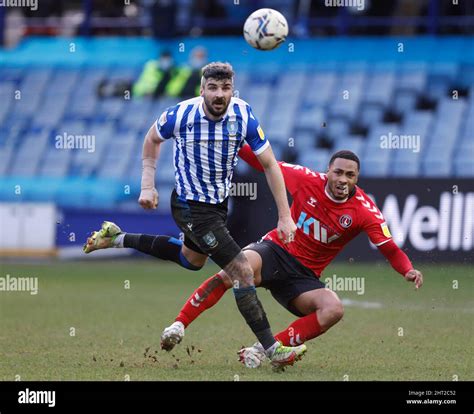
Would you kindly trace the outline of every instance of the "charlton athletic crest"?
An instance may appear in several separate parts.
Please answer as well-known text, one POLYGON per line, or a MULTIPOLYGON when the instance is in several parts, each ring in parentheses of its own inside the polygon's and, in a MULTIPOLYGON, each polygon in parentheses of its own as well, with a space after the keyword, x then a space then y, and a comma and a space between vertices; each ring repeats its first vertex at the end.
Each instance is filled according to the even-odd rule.
POLYGON ((341 226, 345 228, 349 228, 351 226, 352 222, 352 217, 349 215, 344 215, 340 217, 339 222, 341 226))

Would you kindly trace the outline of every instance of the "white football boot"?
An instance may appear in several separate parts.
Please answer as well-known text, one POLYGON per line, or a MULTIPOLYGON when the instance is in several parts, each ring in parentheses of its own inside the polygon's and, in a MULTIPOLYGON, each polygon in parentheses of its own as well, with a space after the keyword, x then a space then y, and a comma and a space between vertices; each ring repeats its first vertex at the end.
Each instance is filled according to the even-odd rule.
POLYGON ((176 345, 180 343, 184 337, 185 333, 185 327, 181 322, 177 321, 168 327, 163 330, 161 337, 161 348, 167 351, 171 351, 176 345))
POLYGON ((257 341, 255 344, 250 347, 246 347, 241 349, 238 353, 239 357, 239 361, 243 363, 247 368, 256 368, 260 367, 267 357, 266 356, 265 351, 262 345, 257 341))

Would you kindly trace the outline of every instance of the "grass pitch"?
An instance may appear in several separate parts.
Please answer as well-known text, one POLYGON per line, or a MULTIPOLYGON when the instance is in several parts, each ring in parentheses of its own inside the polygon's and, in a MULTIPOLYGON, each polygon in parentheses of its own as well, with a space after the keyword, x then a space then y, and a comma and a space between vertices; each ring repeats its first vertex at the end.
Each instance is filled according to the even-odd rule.
MULTIPOLYGON (((202 380, 310 380, 314 381, 343 380, 474 380, 474 365, 472 355, 474 344, 474 273, 472 267, 457 265, 420 266, 425 276, 425 285, 417 292, 386 264, 336 264, 327 269, 322 279, 333 275, 366 278, 364 295, 353 292, 337 292, 348 303, 343 320, 322 336, 307 343, 308 351, 304 359, 281 374, 274 373, 268 364, 256 370, 246 369, 237 362, 237 352, 241 345, 251 345, 255 339, 238 312, 231 292, 187 329, 184 341, 169 354, 159 348, 159 339, 162 329, 171 323, 186 299, 203 280, 218 269, 211 264, 199 272, 186 271, 176 265, 156 260, 112 261, 90 261, 26 265, 2 264, 2 277, 38 277, 39 293, 33 296, 28 292, 0 292, 0 380, 202 380)), ((257 289, 275 334, 296 318, 281 307, 265 289, 257 289)))

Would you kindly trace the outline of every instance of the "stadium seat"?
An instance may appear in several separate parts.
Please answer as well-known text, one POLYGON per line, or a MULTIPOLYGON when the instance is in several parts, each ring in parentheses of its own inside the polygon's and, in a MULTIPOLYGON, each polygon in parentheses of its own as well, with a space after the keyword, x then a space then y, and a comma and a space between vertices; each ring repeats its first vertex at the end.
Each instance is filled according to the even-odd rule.
POLYGON ((298 159, 298 164, 309 168, 315 171, 322 172, 326 172, 330 156, 329 150, 325 149, 315 149, 313 150, 309 150, 301 154, 298 159))
POLYGON ((14 159, 10 166, 10 174, 14 176, 31 177, 35 176, 39 167, 42 155, 47 145, 49 136, 48 132, 37 134, 30 134, 26 136, 18 150, 14 159), (31 151, 33 147, 35 151, 31 151))
POLYGON ((14 150, 13 146, 9 145, 11 146, 8 146, 0 147, 0 177, 2 177, 6 176, 9 169, 9 166, 12 161, 14 150))
POLYGON ((391 172, 394 177, 409 177, 418 176, 421 168, 421 157, 420 152, 416 153, 409 149, 399 150, 395 151, 391 172))
POLYGON ((337 76, 335 73, 326 72, 326 73, 317 72, 309 75, 308 83, 304 97, 304 103, 309 106, 326 104, 329 100, 334 88, 336 84, 337 76))
POLYGON ((312 149, 316 147, 316 142, 317 142, 315 134, 309 131, 302 131, 294 134, 294 145, 295 149, 299 152, 303 152, 308 149, 312 149))
POLYGON ((66 150, 62 150, 54 148, 49 148, 46 152, 39 170, 39 175, 47 177, 58 177, 58 178, 67 176, 72 156, 72 151, 66 150))
MULTIPOLYGON (((237 69, 236 85, 241 97, 250 103, 273 147, 277 157, 296 156, 297 162, 317 170, 325 171, 329 157, 335 150, 348 149, 358 154, 361 160, 361 175, 369 177, 418 177, 474 177, 474 108, 473 65, 438 61, 429 64, 387 61, 370 64, 354 60, 341 65, 328 50, 327 58, 309 67, 273 65, 263 72, 249 66, 237 69), (382 137, 389 136, 420 136, 420 150, 383 148, 382 137), (458 85, 466 87, 467 95, 453 99, 451 89, 458 85), (316 148, 322 137, 328 140, 325 145, 332 148, 316 148), (344 90, 349 92, 349 99, 344 99, 344 90)), ((99 99, 96 92, 100 80, 134 79, 142 69, 133 63, 123 62, 115 66, 68 66, 23 68, 4 65, 0 68, 0 171, 3 185, 10 185, 9 179, 21 180, 28 191, 22 199, 51 200, 66 206, 87 206, 91 198, 104 206, 136 204, 140 184, 141 174, 141 149, 145 133, 165 109, 176 104, 179 98, 161 98, 154 100, 99 99), (59 138, 69 135, 89 135, 94 137, 94 152, 78 148, 64 151, 56 146, 59 138), (50 187, 42 192, 33 187, 34 177, 41 177, 41 185, 50 187), (123 185, 130 185, 133 197, 124 193, 123 185), (101 185, 109 185, 110 189, 100 194, 101 185), (66 189, 71 184, 76 186, 70 194, 66 189)), ((159 187, 167 191, 174 187, 173 142, 162 145, 156 179, 159 187)), ((243 172, 249 169, 240 161, 238 171, 243 172)), ((163 212, 169 209, 168 203, 162 203, 163 212)), ((16 200, 9 192, 9 199, 16 200)))
POLYGON ((378 104, 379 106, 386 105, 391 99, 396 82, 396 78, 394 73, 389 71, 390 72, 378 72, 371 74, 366 89, 364 90, 364 94, 363 101, 372 104, 378 104))
POLYGON ((295 127, 297 131, 305 131, 315 133, 321 131, 322 125, 325 121, 326 114, 324 108, 317 106, 303 108, 305 109, 300 113, 298 121, 295 127))
POLYGON ((427 70, 426 64, 422 63, 407 63, 402 65, 401 66, 399 75, 396 84, 397 89, 404 90, 404 89, 413 91, 417 93, 421 93, 425 89, 427 81, 427 70))
POLYGON ((341 150, 348 150, 353 152, 360 157, 363 152, 365 144, 364 137, 347 135, 348 136, 343 136, 335 139, 332 151, 335 152, 341 150))
POLYGON ((473 158, 471 157, 461 157, 454 160, 454 171, 456 176, 459 177, 467 177, 471 178, 474 177, 474 167, 473 158))
POLYGON ((361 124, 368 126, 376 124, 382 121, 383 115, 385 111, 384 107, 378 104, 364 103, 361 108, 359 117, 358 118, 361 124))
POLYGON ((399 88, 399 89, 395 91, 394 96, 393 105, 393 109, 398 113, 405 113, 410 111, 414 109, 418 98, 417 94, 415 91, 408 89, 403 89, 399 88))
POLYGON ((428 153, 422 160, 422 172, 424 176, 429 177, 447 177, 451 176, 453 172, 451 167, 452 167, 451 157, 452 151, 448 151, 444 150, 446 151, 432 152, 428 151, 428 153))
POLYGON ((363 159, 361 167, 361 171, 360 173, 362 177, 385 177, 389 176, 390 170, 390 166, 385 160, 378 157, 367 157, 363 159))
POLYGON ((252 103, 252 108, 255 115, 258 119, 262 117, 266 112, 269 102, 272 90, 271 85, 263 84, 259 85, 252 85, 251 89, 249 89, 247 96, 241 98, 247 101, 252 103))
POLYGON ((349 122, 347 118, 341 117, 335 117, 329 119, 326 124, 325 131, 325 135, 332 141, 338 137, 346 135, 349 133, 349 122))

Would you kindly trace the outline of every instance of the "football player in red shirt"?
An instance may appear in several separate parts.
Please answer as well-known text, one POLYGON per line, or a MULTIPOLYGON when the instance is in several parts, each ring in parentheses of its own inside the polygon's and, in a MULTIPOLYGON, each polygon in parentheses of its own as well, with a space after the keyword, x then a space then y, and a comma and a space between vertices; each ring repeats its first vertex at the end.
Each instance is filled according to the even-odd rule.
MULTIPOLYGON (((357 186, 360 164, 358 157, 350 151, 339 151, 330 158, 327 174, 315 172, 306 167, 279 162, 286 186, 292 197, 291 214, 298 228, 293 243, 282 243, 275 228, 258 241, 247 246, 243 250, 253 269, 256 287, 266 287, 280 304, 299 318, 274 337, 286 346, 301 344, 324 333, 342 318, 344 311, 341 301, 335 292, 326 288, 320 277, 323 270, 352 238, 364 231, 397 272, 418 288, 422 286, 423 278, 421 272, 415 270, 407 256, 394 242, 381 212, 363 190, 357 186)), ((164 330, 161 339, 163 349, 170 350, 184 338, 184 329, 205 310, 213 306, 233 284, 223 270, 208 279, 189 297, 173 324, 164 330)), ((240 361, 249 367, 258 367, 266 357, 259 343, 239 351, 240 361)), ((257 170, 264 171, 258 160, 247 145, 239 151, 239 156, 257 170)))

